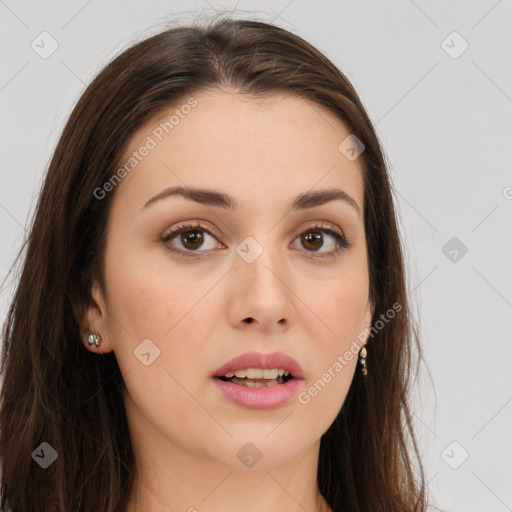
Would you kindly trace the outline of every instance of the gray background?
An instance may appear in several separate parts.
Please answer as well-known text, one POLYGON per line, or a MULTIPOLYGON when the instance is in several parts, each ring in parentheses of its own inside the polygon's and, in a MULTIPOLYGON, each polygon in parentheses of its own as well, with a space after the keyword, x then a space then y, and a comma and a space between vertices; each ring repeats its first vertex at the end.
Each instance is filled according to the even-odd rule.
MULTIPOLYGON (((0 280, 5 276, 25 234, 43 174, 69 112, 92 77, 106 62, 132 43, 163 29, 166 22, 193 21, 197 15, 210 16, 216 11, 236 9, 237 16, 273 21, 304 37, 328 55, 353 82, 375 124, 390 165, 407 252, 410 297, 414 304, 430 375, 422 367, 414 414, 431 491, 439 508, 452 512, 500 512, 512 509, 512 409, 511 360, 512 274, 510 270, 512 202, 511 144, 512 94, 512 1, 344 1, 208 2, 147 1, 30 1, 0 0, 0 110, 1 114, 0 221, 0 280), (30 45, 45 30, 59 43, 56 51, 44 60, 30 45)), ((0 314, 3 319, 14 286, 10 279, 0 293, 0 314)))

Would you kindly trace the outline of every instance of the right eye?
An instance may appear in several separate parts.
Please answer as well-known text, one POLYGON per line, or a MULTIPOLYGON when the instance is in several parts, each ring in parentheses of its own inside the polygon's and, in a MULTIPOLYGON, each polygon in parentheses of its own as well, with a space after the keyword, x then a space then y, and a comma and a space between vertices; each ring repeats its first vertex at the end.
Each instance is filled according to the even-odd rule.
POLYGON ((189 224, 186 223, 178 225, 166 233, 159 241, 165 245, 167 249, 174 253, 186 256, 195 256, 199 253, 218 247, 219 244, 212 243, 216 236, 211 231, 199 223, 195 224, 189 224), (208 238, 212 239, 210 246, 205 249, 203 247, 208 238), (202 251, 197 249, 203 248, 202 251))

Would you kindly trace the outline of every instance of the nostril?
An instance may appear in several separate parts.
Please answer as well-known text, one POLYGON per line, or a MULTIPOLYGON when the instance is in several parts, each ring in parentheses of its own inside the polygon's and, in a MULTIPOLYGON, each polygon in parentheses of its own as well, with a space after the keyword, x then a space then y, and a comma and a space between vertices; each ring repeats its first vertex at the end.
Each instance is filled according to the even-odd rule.
POLYGON ((253 321, 253 319, 249 317, 250 318, 246 318, 244 321, 247 323, 252 323, 253 321))

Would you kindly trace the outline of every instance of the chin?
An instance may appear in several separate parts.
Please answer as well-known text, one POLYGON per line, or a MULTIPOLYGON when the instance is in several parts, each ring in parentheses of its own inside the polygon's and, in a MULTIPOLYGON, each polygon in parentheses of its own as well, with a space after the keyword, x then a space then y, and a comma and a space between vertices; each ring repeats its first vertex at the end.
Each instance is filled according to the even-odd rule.
POLYGON ((271 470, 287 464, 293 461, 311 446, 315 442, 304 439, 304 443, 298 443, 299 437, 288 434, 284 437, 277 434, 278 426, 276 431, 272 432, 279 423, 278 422, 270 428, 267 427, 260 432, 245 431, 244 435, 235 435, 233 431, 228 429, 234 438, 226 439, 225 443, 216 444, 218 449, 213 456, 223 463, 237 470, 271 470))

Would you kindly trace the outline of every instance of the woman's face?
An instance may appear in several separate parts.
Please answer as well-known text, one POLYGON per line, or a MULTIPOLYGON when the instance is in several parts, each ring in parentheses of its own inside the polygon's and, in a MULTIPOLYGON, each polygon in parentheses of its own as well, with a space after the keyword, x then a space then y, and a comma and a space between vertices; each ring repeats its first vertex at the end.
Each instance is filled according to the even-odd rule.
POLYGON ((102 334, 102 351, 113 350, 124 377, 127 414, 132 434, 139 447, 158 446, 161 453, 185 453, 244 469, 253 458, 261 469, 289 462, 312 447, 333 422, 343 404, 357 365, 357 351, 366 338, 362 333, 370 325, 369 280, 364 226, 362 170, 358 159, 345 157, 350 132, 335 116, 317 105, 292 96, 276 96, 263 100, 230 92, 208 91, 175 106, 136 132, 127 155, 137 154, 120 174, 124 178, 109 193, 114 194, 107 229, 104 294, 95 284, 89 315, 91 329, 102 334), (293 380, 272 385, 276 373, 248 373, 265 380, 222 381, 214 376, 227 362, 251 351, 257 358, 225 367, 234 370, 269 367, 292 372, 293 380), (265 359, 265 355, 278 352, 294 359, 300 370, 285 358, 265 359), (188 233, 170 235, 171 231, 189 223, 188 233), (343 191, 323 199, 319 191, 343 191), (179 186, 184 194, 164 192, 179 186))

